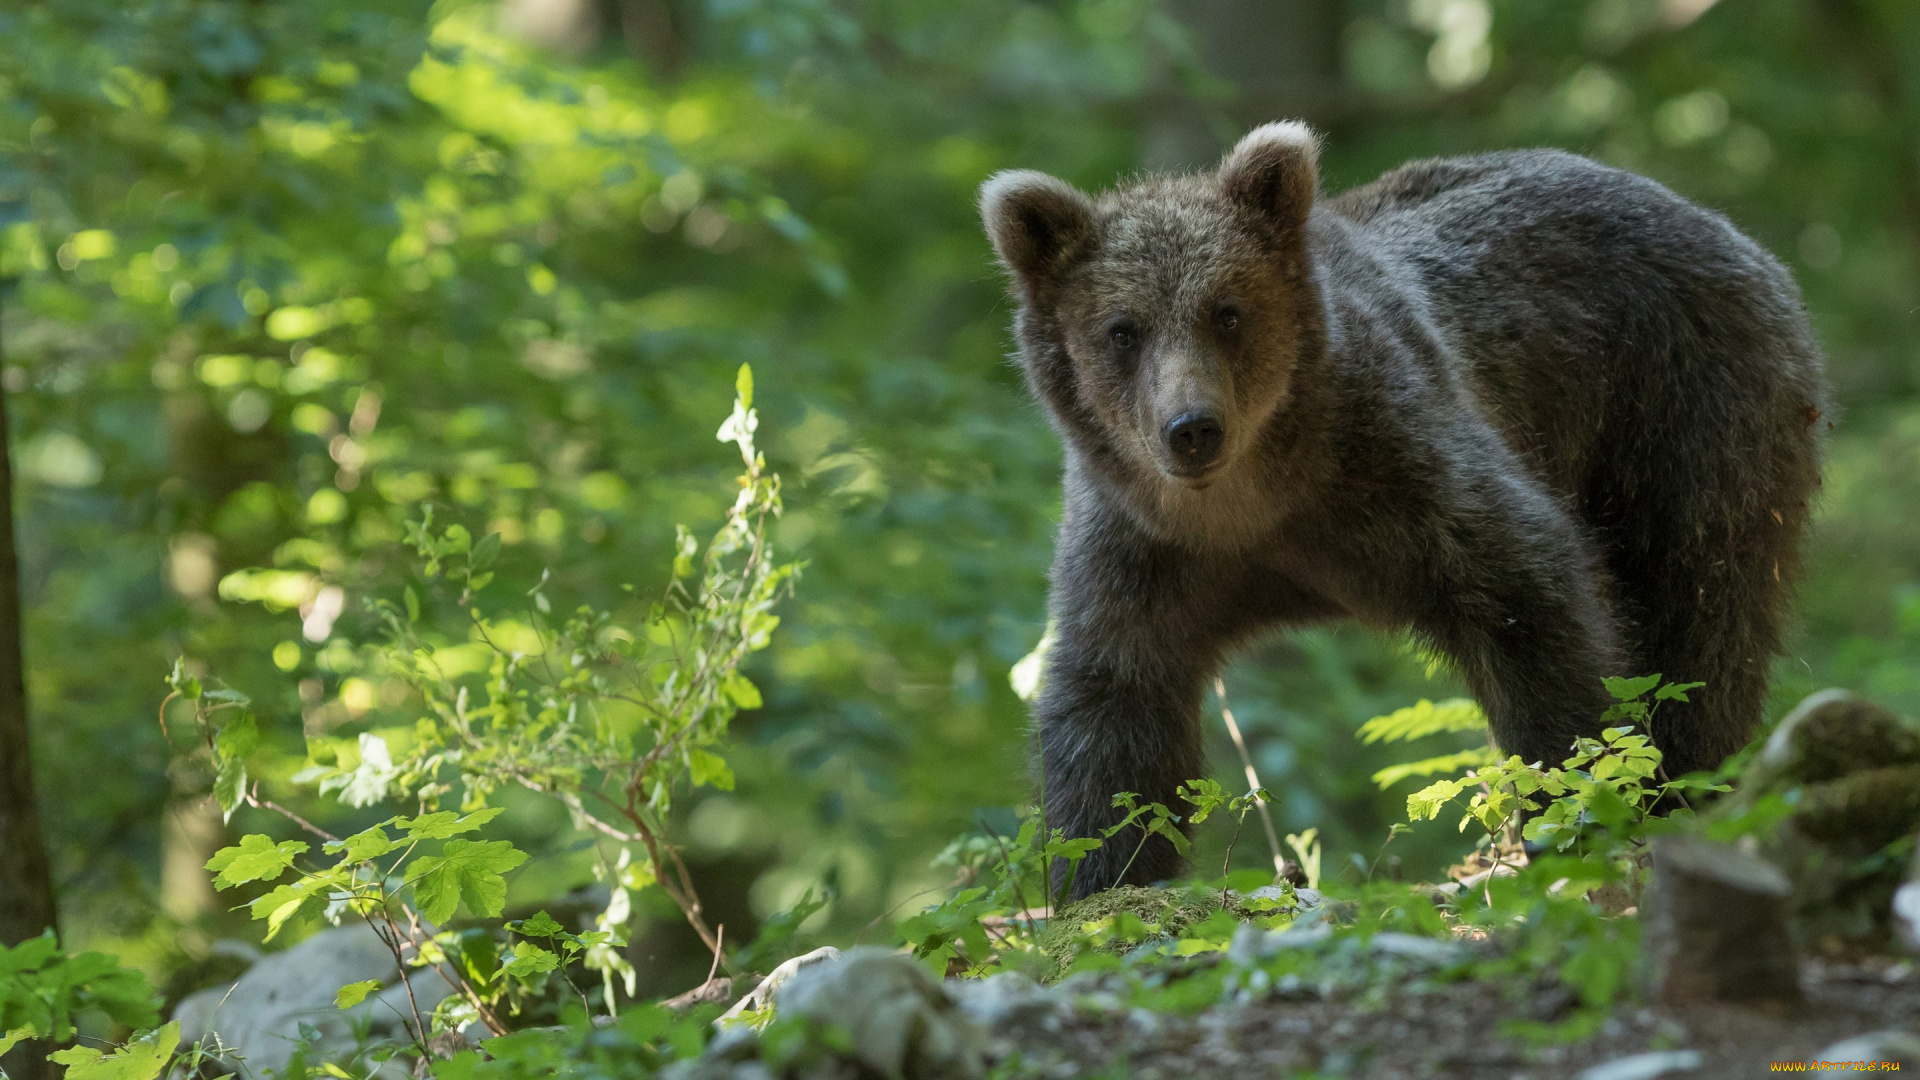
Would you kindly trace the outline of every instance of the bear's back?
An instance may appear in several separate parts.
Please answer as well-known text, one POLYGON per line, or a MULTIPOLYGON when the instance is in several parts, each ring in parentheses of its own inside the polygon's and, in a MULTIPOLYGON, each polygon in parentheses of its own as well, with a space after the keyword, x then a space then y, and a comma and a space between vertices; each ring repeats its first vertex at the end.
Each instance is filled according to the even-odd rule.
POLYGON ((1522 149, 1455 157, 1425 159, 1404 164, 1363 185, 1326 200, 1321 205, 1362 228, 1381 225, 1398 215, 1421 217, 1437 213, 1455 217, 1477 206, 1508 208, 1562 206, 1593 211, 1595 196, 1619 209, 1622 203, 1663 203, 1672 208, 1695 209, 1653 181, 1569 152, 1553 149, 1522 149))
POLYGON ((1563 151, 1534 149, 1413 162, 1321 204, 1349 227, 1322 231, 1326 243, 1368 256, 1330 260, 1332 286, 1374 296, 1373 310, 1394 310, 1376 299, 1391 294, 1441 334, 1447 347, 1437 352, 1471 391, 1473 401, 1552 487, 1570 495, 1586 490, 1600 456, 1631 472, 1668 467, 1652 457, 1634 463, 1631 449, 1653 446, 1656 432, 1687 421, 1666 411, 1673 402, 1726 415, 1767 416, 1768 425, 1791 429, 1807 403, 1821 401, 1819 353, 1791 277, 1777 261, 1723 217, 1683 198, 1655 181, 1563 151))

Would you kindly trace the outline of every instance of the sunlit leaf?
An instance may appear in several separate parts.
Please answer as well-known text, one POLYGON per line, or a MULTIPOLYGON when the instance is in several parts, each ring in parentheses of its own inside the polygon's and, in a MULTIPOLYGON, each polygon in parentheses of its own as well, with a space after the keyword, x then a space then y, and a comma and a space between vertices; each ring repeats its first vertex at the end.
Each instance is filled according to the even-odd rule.
POLYGON ((340 987, 336 994, 336 1008, 345 1009, 358 1005, 372 993, 380 989, 383 985, 380 980, 363 980, 340 987))
POLYGON ((284 841, 276 844, 270 837, 258 833, 242 837, 239 845, 221 849, 206 864, 206 869, 216 872, 215 888, 224 889, 255 880, 270 880, 277 877, 292 865, 295 858, 309 849, 309 845, 301 841, 284 841))
POLYGON ((180 1024, 175 1020, 155 1031, 140 1033, 123 1046, 106 1053, 92 1046, 78 1046, 56 1051, 49 1055, 49 1061, 67 1066, 65 1073, 66 1080, 155 1080, 170 1064, 180 1041, 180 1024))
POLYGON ((527 856, 505 840, 479 841, 455 839, 447 841, 441 855, 416 859, 409 871, 415 898, 423 916, 431 922, 442 923, 451 917, 462 902, 475 916, 492 917, 500 915, 506 896, 505 873, 524 863, 527 856))
POLYGON ((1604 677, 1602 681, 1605 688, 1615 699, 1624 702, 1635 700, 1645 695, 1659 685, 1662 677, 1659 673, 1634 678, 1612 677, 1604 677))

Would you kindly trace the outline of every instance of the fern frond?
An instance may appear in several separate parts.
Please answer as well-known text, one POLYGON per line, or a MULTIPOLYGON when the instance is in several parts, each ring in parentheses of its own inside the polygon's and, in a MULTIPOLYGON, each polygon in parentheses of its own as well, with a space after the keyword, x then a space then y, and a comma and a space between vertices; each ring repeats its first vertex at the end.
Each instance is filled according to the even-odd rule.
POLYGON ((1374 717, 1361 726, 1358 733, 1364 743, 1405 741, 1443 733, 1485 730, 1487 719, 1477 703, 1468 698, 1453 698, 1436 704, 1425 699, 1387 715, 1374 717))
POLYGON ((1411 777, 1425 777, 1440 773, 1450 773, 1470 768, 1479 768, 1495 764, 1499 759, 1498 754, 1490 747, 1480 747, 1453 754, 1438 756, 1387 767, 1374 773, 1371 778, 1383 791, 1402 780, 1411 777))

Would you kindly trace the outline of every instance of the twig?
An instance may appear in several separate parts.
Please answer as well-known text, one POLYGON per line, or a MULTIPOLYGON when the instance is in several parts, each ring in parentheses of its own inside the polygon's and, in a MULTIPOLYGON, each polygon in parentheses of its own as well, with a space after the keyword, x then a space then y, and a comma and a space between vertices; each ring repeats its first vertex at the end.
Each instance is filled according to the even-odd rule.
MULTIPOLYGON (((508 1029, 498 1016, 483 1000, 463 976, 451 975, 436 961, 428 965, 448 983, 449 987, 466 998, 475 1008, 482 1021, 493 1035, 505 1035, 508 1029)), ((408 938, 417 956, 421 955, 420 940, 427 936, 415 909, 403 903, 402 908, 409 920, 408 938)))
MULTIPOLYGON (((1006 874, 1006 879, 1013 889, 1023 914, 1027 914, 1030 934, 1037 936, 1037 925, 1032 914, 1032 907, 1025 899, 1023 890, 1018 880, 1018 874, 1012 863, 1010 855, 998 834, 989 827, 983 816, 977 814, 976 819, 982 828, 993 841, 1002 856, 1006 874)), ((979 962, 984 962, 986 958, 982 957, 979 962)))
POLYGON ((1398 835, 1405 831, 1400 823, 1395 823, 1390 828, 1388 836, 1382 845, 1374 860, 1370 863, 1365 881, 1369 883, 1379 863, 1384 857, 1386 849, 1398 835))
POLYGON ((259 809, 266 809, 280 814, 309 832, 329 842, 338 842, 340 838, 324 830, 297 814, 280 805, 269 800, 259 798, 257 792, 257 783, 250 784, 244 799, 249 805, 259 809))
POLYGON ((1152 829, 1147 825, 1140 825, 1143 833, 1142 840, 1137 844, 1134 852, 1130 855, 1129 859, 1115 879, 1116 886, 1123 883, 1128 872, 1146 843, 1152 837, 1152 829))
POLYGON ((399 933, 383 906, 382 917, 388 924, 391 933, 383 932, 374 922, 371 916, 364 911, 360 913, 363 920, 392 955, 402 984, 406 990, 414 1022, 413 1035, 422 1057, 431 1060, 432 1052, 427 1042, 426 1025, 419 1012, 419 1008, 406 969, 404 955, 398 944, 399 933))
MULTIPOLYGON (((1246 778, 1250 791, 1259 791, 1262 787, 1245 741, 1228 704, 1223 678, 1216 676, 1214 686, 1225 725, 1243 763, 1246 778)), ((1285 856, 1265 799, 1256 798, 1255 803, 1262 821, 1271 852, 1276 874, 1285 873, 1285 856)))
POLYGON ((712 983, 717 972, 721 960, 724 937, 724 924, 719 924, 716 930, 716 941, 713 953, 713 958, 708 975, 702 985, 707 985, 712 983))
POLYGON ((960 888, 967 880, 963 873, 950 883, 930 887, 919 891, 899 901, 875 917, 853 938, 853 944, 857 945, 861 943, 865 933, 869 932, 902 907, 920 897, 952 888, 960 888))

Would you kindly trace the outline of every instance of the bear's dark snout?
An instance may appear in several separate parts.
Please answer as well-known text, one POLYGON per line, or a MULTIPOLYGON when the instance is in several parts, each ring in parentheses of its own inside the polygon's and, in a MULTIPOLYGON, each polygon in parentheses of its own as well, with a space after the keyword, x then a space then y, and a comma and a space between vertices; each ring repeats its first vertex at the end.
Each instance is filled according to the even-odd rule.
POLYGON ((1198 473, 1214 463, 1224 442, 1224 425, 1217 415, 1209 411, 1192 411, 1180 415, 1166 425, 1162 435, 1170 451, 1177 470, 1184 473, 1198 473))

